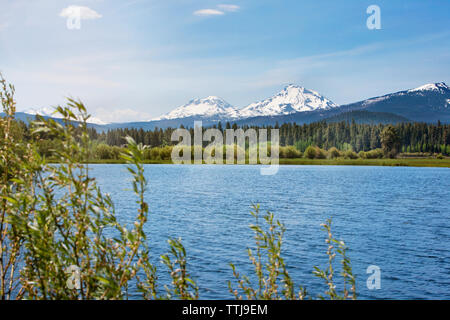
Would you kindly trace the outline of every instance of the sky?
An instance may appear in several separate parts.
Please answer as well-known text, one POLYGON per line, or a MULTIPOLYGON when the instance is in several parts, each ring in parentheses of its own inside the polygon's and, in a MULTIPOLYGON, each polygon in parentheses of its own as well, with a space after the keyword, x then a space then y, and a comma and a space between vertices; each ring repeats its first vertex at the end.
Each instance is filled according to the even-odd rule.
POLYGON ((82 99, 93 116, 109 122, 144 121, 168 112, 192 99, 215 95, 239 108, 274 95, 288 84, 296 84, 317 91, 339 105, 436 82, 450 82, 450 1, 446 0, 270 0, 69 0, 0 0, 0 71, 7 80, 15 85, 18 111, 61 105, 70 97, 82 99), (372 14, 366 11, 371 4, 380 7, 380 29, 369 29, 366 22, 372 14), (75 11, 81 18, 79 25, 72 18, 75 11))

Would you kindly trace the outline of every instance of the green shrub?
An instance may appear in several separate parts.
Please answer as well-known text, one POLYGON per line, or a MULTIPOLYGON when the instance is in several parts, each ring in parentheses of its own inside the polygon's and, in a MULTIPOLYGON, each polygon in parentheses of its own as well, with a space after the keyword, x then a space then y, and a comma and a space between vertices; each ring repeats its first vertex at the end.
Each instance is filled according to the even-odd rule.
POLYGON ((160 152, 160 148, 156 147, 155 147, 150 150, 150 159, 153 160, 161 160, 160 152))
POLYGON ((370 151, 369 151, 365 153, 366 158, 369 159, 379 159, 383 158, 384 154, 382 149, 375 149, 370 151))
MULTIPOLYGON (((227 150, 230 150, 234 152, 234 161, 237 161, 238 157, 238 153, 242 153, 244 156, 244 161, 247 153, 245 149, 242 148, 236 144, 232 144, 234 145, 223 145, 223 153, 224 161, 226 161, 227 157, 227 150)), ((270 153, 270 148, 269 151, 270 153)))
POLYGON ((112 151, 112 147, 109 146, 105 144, 100 144, 95 148, 94 155, 95 153, 95 158, 100 159, 112 159, 113 157, 112 151))
POLYGON ((162 160, 169 160, 171 159, 171 155, 173 147, 171 146, 164 146, 164 147, 160 149, 160 156, 162 160))
MULTIPOLYGON (((113 159, 118 160, 120 159, 121 155, 125 150, 124 149, 117 146, 113 146, 111 150, 111 155, 113 159)), ((145 150, 147 150, 146 148, 145 150)))
POLYGON ((150 148, 146 148, 145 150, 144 148, 143 158, 146 160, 152 160, 151 150, 153 149, 150 148))
POLYGON ((329 149, 328 152, 330 158, 333 159, 339 158, 341 155, 340 151, 337 148, 333 147, 329 149))
POLYGON ((322 149, 317 147, 316 150, 316 154, 315 158, 318 159, 326 159, 327 157, 327 153, 326 151, 322 149))
POLYGON ((317 152, 315 147, 311 146, 307 147, 307 148, 304 153, 304 156, 309 159, 314 159, 316 156, 316 152, 317 152))
POLYGON ((344 153, 344 157, 347 159, 357 159, 358 157, 358 155, 353 151, 349 150, 344 153))
POLYGON ((279 152, 280 158, 300 158, 304 155, 302 153, 293 146, 287 146, 285 147, 281 147, 279 148, 279 152))

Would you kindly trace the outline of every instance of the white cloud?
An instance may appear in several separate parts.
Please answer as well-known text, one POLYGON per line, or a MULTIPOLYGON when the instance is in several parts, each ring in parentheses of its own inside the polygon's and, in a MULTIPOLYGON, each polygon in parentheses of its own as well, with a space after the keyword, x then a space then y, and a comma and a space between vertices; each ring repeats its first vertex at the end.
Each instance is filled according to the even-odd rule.
POLYGON ((79 17, 80 19, 84 19, 89 20, 98 19, 102 17, 102 15, 96 12, 96 11, 85 6, 76 6, 72 5, 68 7, 63 9, 60 14, 61 17, 70 18, 79 17))
POLYGON ((224 15, 224 12, 219 10, 213 9, 202 9, 194 12, 194 15, 201 16, 211 16, 224 15))
POLYGON ((235 12, 239 10, 241 6, 230 4, 219 4, 218 6, 217 4, 217 9, 203 9, 195 11, 193 14, 199 16, 214 16, 223 15, 227 13, 228 12, 235 12))
POLYGON ((222 4, 218 5, 218 8, 224 11, 231 12, 235 12, 239 10, 240 8, 240 6, 231 4, 222 4))

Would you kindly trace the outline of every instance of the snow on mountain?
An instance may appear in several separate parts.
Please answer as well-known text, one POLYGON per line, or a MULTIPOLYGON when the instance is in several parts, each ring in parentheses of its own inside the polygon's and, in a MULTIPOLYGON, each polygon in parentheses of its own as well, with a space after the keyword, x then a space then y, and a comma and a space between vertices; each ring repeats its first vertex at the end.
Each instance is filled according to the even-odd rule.
POLYGON ((427 94, 446 94, 450 93, 450 88, 443 82, 439 82, 441 83, 436 83, 426 84, 416 88, 397 92, 388 94, 383 96, 371 98, 363 101, 362 104, 366 106, 396 97, 407 96, 423 96, 427 94))
POLYGON ((190 117, 215 118, 216 120, 229 119, 241 119, 260 116, 270 116, 285 115, 300 112, 320 110, 328 110, 339 106, 336 104, 314 91, 295 85, 289 85, 276 95, 270 98, 249 105, 239 110, 232 106, 222 99, 215 96, 210 96, 203 99, 195 99, 160 117, 152 119, 151 121, 178 119, 190 117))
MULTIPOLYGON (((375 112, 388 112, 395 113, 411 120, 424 121, 444 120, 448 118, 448 111, 450 107, 450 87, 443 82, 426 84, 416 88, 402 91, 368 99, 343 106, 339 106, 317 92, 297 85, 289 85, 276 95, 261 101, 253 103, 241 109, 236 108, 217 96, 211 96, 201 99, 194 99, 170 112, 148 121, 171 120, 177 122, 177 119, 185 119, 190 121, 192 117, 212 121, 229 121, 258 117, 269 117, 296 114, 300 116, 302 112, 321 111, 339 112, 339 107, 348 110, 358 110, 362 109, 375 112)), ((37 114, 54 118, 59 116, 54 114, 52 108, 26 110, 25 113, 33 115, 37 114)), ((109 124, 97 118, 91 117, 88 122, 101 125, 109 124)))
POLYGON ((364 107, 365 106, 375 103, 380 102, 389 98, 389 95, 385 95, 387 96, 384 96, 368 99, 363 102, 364 107))
MULTIPOLYGON (((30 109, 26 111, 24 111, 24 113, 32 115, 37 115, 55 118, 62 118, 59 114, 55 113, 54 114, 55 109, 50 107, 42 107, 44 108, 36 109, 30 109)), ((88 120, 89 121, 86 122, 94 124, 103 125, 109 124, 108 123, 101 120, 102 119, 96 118, 91 116, 88 120)))
POLYGON ((371 112, 383 112, 392 113, 406 118, 411 121, 424 122, 437 122, 438 120, 444 123, 450 123, 449 103, 450 97, 450 89, 445 83, 441 82, 440 83, 426 84, 416 88, 392 93, 342 106, 340 107, 346 110, 363 110, 371 112))
POLYGON ((152 120, 164 120, 184 118, 191 117, 214 118, 221 119, 233 119, 238 117, 238 110, 221 98, 214 96, 210 96, 202 99, 193 99, 188 103, 179 107, 168 113, 152 120))
POLYGON ((300 86, 290 85, 276 95, 270 98, 251 104, 239 111, 240 118, 246 118, 260 116, 271 116, 293 114, 291 113, 321 110, 328 110, 339 106, 338 105, 316 92, 300 86))
POLYGON ((441 83, 434 83, 428 84, 418 87, 414 89, 411 89, 407 91, 408 93, 417 92, 436 91, 443 93, 446 91, 450 90, 450 88, 443 82, 439 82, 441 83))

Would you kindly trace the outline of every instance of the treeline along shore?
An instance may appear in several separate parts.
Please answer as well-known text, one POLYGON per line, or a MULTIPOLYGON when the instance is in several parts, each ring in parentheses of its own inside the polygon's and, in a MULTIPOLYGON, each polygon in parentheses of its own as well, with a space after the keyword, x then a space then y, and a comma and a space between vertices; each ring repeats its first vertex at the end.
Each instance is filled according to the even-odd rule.
MULTIPOLYGON (((360 165, 424 166, 439 166, 450 167, 450 125, 439 122, 435 124, 419 123, 401 123, 393 125, 379 124, 362 124, 344 121, 328 123, 323 121, 314 123, 300 125, 293 123, 272 126, 256 127, 243 126, 239 128, 236 124, 220 123, 211 127, 223 131, 224 137, 226 129, 257 129, 268 129, 269 136, 271 129, 279 129, 280 145, 279 152, 280 164, 360 165)), ((137 142, 147 146, 143 160, 147 163, 171 163, 171 157, 173 146, 179 143, 171 140, 172 134, 176 128, 157 128, 153 130, 133 129, 116 129, 100 132, 90 127, 89 135, 92 142, 90 155, 87 161, 93 163, 122 163, 120 156, 125 146, 125 137, 130 136, 137 142)), ((17 139, 26 141, 35 140, 42 155, 51 158, 54 150, 59 148, 58 143, 50 134, 43 133, 37 137, 31 134, 31 125, 18 120, 13 123, 13 133, 17 139)), ((223 145, 224 160, 226 156, 226 151, 232 144, 223 145)), ((249 147, 247 141, 245 151, 248 159, 249 147)), ((236 157, 237 148, 243 148, 234 144, 236 157)), ((193 137, 194 129, 188 128, 193 137)), ((204 142, 203 148, 207 146, 209 142, 204 142)))

